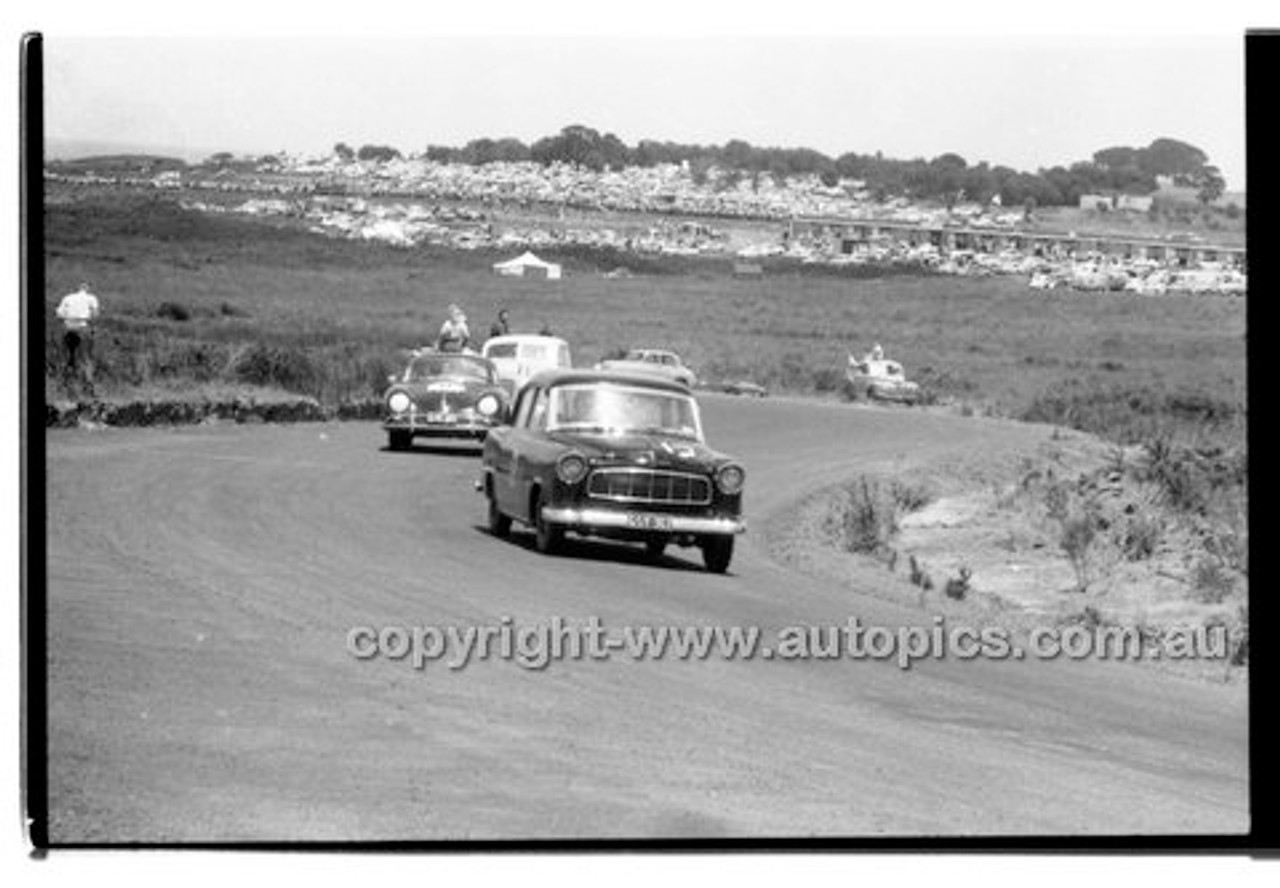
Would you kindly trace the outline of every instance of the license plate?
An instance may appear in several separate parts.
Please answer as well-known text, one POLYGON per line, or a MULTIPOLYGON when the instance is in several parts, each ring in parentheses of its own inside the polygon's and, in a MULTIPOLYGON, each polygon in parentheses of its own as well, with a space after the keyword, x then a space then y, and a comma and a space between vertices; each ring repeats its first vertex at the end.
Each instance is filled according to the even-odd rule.
POLYGON ((668 516, 648 513, 628 512, 626 518, 628 526, 635 529, 661 531, 671 531, 673 527, 672 519, 668 516))
POLYGON ((439 412, 428 412, 426 415, 426 422, 434 424, 455 424, 457 421, 457 416, 454 414, 439 412))

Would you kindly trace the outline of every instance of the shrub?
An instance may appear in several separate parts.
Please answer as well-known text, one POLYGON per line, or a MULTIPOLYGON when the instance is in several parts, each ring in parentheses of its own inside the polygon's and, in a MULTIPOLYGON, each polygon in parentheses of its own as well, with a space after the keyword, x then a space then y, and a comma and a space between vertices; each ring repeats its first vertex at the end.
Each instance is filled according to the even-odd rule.
POLYGON ((925 484, 912 484, 896 479, 890 483, 890 495, 897 510, 902 513, 908 513, 918 511, 928 505, 934 498, 933 491, 925 484))
POLYGON ((180 303, 169 301, 164 301, 155 309, 155 315, 158 317, 180 322, 184 322, 190 320, 192 314, 191 310, 184 305, 180 303))
POLYGON ((1147 459, 1142 478, 1157 485, 1167 505, 1180 512, 1193 513, 1202 512, 1206 506, 1211 481, 1201 473, 1187 450, 1174 445, 1168 435, 1159 435, 1146 444, 1147 459))
POLYGON ((242 354, 233 369, 233 376, 237 381, 262 386, 275 386, 290 391, 312 394, 319 390, 320 374, 307 352, 297 347, 267 345, 259 343, 252 346, 242 354))
POLYGON ((812 385, 815 392, 822 393, 827 393, 841 390, 846 385, 847 381, 843 373, 833 368, 820 368, 812 372, 812 385))
POLYGON ((933 494, 926 486, 894 480, 885 483, 866 476, 862 476, 841 489, 830 504, 826 522, 826 531, 847 551, 859 554, 892 554, 889 542, 899 529, 899 520, 902 515, 919 509, 932 500, 933 494))
POLYGON ((1163 538, 1164 523, 1156 516, 1136 512, 1123 524, 1119 541, 1120 547, 1126 559, 1130 561, 1140 561, 1151 557, 1163 538))
POLYGON ((829 515, 829 527, 846 551, 859 554, 874 554, 882 549, 898 528, 896 508, 892 496, 888 495, 876 481, 863 476, 842 489, 833 505, 833 513, 829 515))
POLYGON ((1085 593, 1092 579, 1092 561, 1091 552, 1097 539, 1096 517, 1088 511, 1072 513, 1062 518, 1059 544, 1069 560, 1076 578, 1076 591, 1085 593))
POLYGON ((1219 559, 1211 555, 1204 555, 1194 564, 1191 575, 1191 585, 1199 601, 1210 604, 1218 604, 1228 598, 1234 589, 1234 580, 1219 559))

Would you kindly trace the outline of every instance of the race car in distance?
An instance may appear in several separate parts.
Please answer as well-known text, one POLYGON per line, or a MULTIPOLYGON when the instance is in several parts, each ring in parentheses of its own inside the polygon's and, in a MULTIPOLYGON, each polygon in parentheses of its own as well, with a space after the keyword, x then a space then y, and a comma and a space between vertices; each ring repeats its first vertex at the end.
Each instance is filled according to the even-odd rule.
POLYGON ((390 386, 384 394, 384 428, 388 434, 388 447, 393 450, 405 450, 411 446, 414 438, 453 439, 482 442, 487 434, 504 416, 510 398, 500 385, 493 363, 474 353, 446 353, 424 348, 414 352, 402 374, 389 377, 390 386))
POLYGON ((696 377, 692 370, 684 365, 677 354, 668 350, 645 348, 636 348, 628 351, 622 359, 606 359, 596 365, 597 369, 624 372, 633 372, 648 373, 671 379, 693 388, 696 382, 696 377))
POLYGON ((488 501, 488 527, 495 536, 507 536, 514 520, 533 529, 537 551, 551 554, 569 533, 643 543, 651 557, 660 557, 668 544, 700 547, 707 570, 724 574, 732 558, 735 535, 746 530, 741 515, 745 471, 739 462, 706 446, 697 401, 684 385, 650 375, 587 370, 546 371, 530 380, 516 400, 509 424, 493 430, 485 441, 478 487, 488 501))
POLYGON ((906 380, 902 366, 899 362, 870 355, 860 360, 849 355, 846 375, 849 396, 854 399, 863 398, 912 404, 920 400, 920 388, 918 383, 906 380))
POLYGON ((540 334, 507 334, 490 338, 483 345, 481 354, 492 362, 497 371, 499 380, 512 399, 531 376, 543 370, 555 368, 567 368, 571 366, 570 350, 566 341, 558 337, 540 334))

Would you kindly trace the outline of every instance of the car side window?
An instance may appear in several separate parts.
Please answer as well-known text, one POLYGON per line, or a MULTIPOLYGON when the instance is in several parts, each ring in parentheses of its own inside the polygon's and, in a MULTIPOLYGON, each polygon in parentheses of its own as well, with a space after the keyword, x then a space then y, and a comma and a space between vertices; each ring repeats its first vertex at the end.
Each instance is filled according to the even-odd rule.
POLYGON ((535 389, 527 388, 519 395, 513 415, 514 415, 513 425, 518 428, 525 427, 532 402, 535 389))
POLYGON ((534 430, 541 430, 545 427, 547 410, 548 397, 545 389, 540 389, 533 395, 527 427, 534 430))

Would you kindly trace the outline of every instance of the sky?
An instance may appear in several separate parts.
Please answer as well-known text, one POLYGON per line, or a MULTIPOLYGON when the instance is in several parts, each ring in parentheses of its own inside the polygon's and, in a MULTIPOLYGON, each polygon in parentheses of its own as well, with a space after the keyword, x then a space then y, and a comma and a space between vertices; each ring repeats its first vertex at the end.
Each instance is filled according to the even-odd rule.
POLYGON ((367 3, 340 5, 336 17, 274 17, 251 3, 252 15, 235 15, 238 0, 225 0, 197 21, 160 19, 131 24, 114 3, 104 22, 74 16, 40 29, 44 33, 46 134, 49 139, 151 145, 195 160, 214 152, 327 154, 335 143, 389 145, 409 154, 435 144, 459 146, 474 138, 512 136, 528 143, 575 123, 615 134, 630 146, 642 139, 721 145, 735 137, 759 146, 812 147, 833 157, 849 151, 907 159, 956 152, 972 163, 983 161, 1029 171, 1088 159, 1098 149, 1120 145, 1142 147, 1161 136, 1201 147, 1235 190, 1245 187, 1243 31, 1265 22, 1242 6, 1236 16, 1171 3, 1159 18, 1126 10, 1125 3, 1078 0, 1069 19, 1022 18, 1001 4, 912 5, 907 15, 862 18, 808 1, 718 4, 719 14, 696 16, 697 3, 651 0, 628 14, 600 17, 601 4, 543 1, 541 16, 507 17, 504 2, 454 19, 420 11, 382 17, 367 3))

